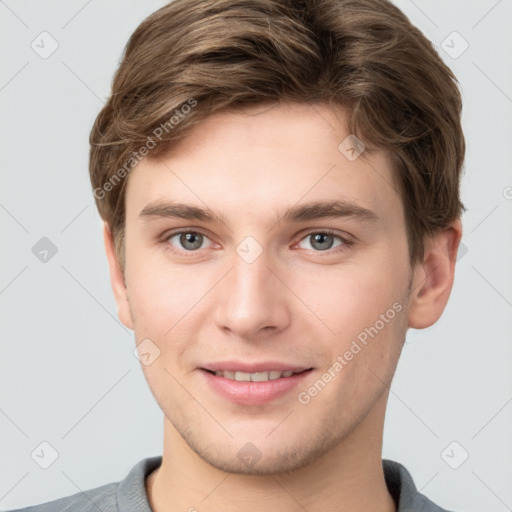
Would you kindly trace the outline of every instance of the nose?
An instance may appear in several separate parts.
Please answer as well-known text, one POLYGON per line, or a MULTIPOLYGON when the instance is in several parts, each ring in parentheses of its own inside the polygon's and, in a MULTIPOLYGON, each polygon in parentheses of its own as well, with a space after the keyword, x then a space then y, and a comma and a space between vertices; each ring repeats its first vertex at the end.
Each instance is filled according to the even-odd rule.
POLYGON ((280 272, 269 266, 270 262, 265 251, 255 261, 249 262, 237 254, 233 255, 231 268, 216 288, 216 304, 214 317, 218 328, 236 337, 252 340, 263 337, 267 338, 286 329, 290 322, 290 311, 288 303, 291 299, 281 279, 276 276, 280 272))

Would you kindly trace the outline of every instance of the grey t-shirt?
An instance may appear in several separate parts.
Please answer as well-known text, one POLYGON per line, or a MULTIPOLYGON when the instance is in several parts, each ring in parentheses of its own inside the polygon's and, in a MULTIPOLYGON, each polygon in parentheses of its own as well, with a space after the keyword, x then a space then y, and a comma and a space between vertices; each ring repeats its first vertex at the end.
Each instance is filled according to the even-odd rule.
MULTIPOLYGON (((111 483, 82 492, 42 504, 14 510, 9 512, 152 512, 149 505, 145 489, 145 478, 155 469, 160 466, 162 459, 161 455, 141 460, 133 467, 125 478, 119 482, 111 483)), ((385 478, 389 491, 397 505, 397 512, 450 512, 439 507, 423 495, 418 492, 410 474, 404 466, 394 461, 383 459, 383 465, 385 478)))

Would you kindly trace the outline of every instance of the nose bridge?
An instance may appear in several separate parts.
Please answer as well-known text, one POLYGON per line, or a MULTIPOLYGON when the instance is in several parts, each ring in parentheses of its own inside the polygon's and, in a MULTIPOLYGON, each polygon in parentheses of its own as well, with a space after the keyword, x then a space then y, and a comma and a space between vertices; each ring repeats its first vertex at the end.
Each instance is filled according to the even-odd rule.
POLYGON ((216 312, 216 322, 220 328, 227 329, 244 337, 251 337, 261 329, 271 327, 279 329, 283 328, 288 321, 289 317, 281 285, 272 273, 270 254, 254 239, 247 237, 237 247, 230 259, 231 270, 220 283, 216 312))
POLYGON ((257 301, 262 299, 268 292, 270 272, 269 267, 269 259, 267 254, 263 254, 263 251, 255 258, 252 249, 241 255, 241 250, 237 250, 237 254, 233 258, 232 263, 233 267, 231 279, 233 288, 232 290, 238 297, 239 301, 243 303, 245 300, 257 301))

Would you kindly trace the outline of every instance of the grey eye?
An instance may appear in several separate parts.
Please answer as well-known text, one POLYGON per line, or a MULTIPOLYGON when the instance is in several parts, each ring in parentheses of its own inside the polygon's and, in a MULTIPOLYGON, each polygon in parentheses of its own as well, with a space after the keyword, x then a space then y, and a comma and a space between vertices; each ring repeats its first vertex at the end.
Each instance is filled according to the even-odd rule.
POLYGON ((316 234, 310 235, 311 243, 312 241, 312 246, 320 250, 324 250, 328 249, 332 247, 334 240, 334 236, 327 234, 320 233, 316 234))
POLYGON ((190 232, 191 233, 181 233, 179 240, 182 247, 188 250, 194 250, 200 248, 202 244, 204 238, 202 234, 190 232))
MULTIPOLYGON (((308 240, 312 248, 318 251, 324 251, 332 248, 335 241, 337 238, 340 242, 336 245, 343 245, 344 243, 340 236, 328 233, 321 232, 313 233, 306 236, 301 242, 302 243, 308 240)), ((309 249, 309 247, 301 247, 304 248, 309 249)))
POLYGON ((166 240, 176 251, 187 252, 193 252, 202 247, 205 241, 209 241, 208 237, 200 233, 191 231, 181 231, 168 236, 166 240))

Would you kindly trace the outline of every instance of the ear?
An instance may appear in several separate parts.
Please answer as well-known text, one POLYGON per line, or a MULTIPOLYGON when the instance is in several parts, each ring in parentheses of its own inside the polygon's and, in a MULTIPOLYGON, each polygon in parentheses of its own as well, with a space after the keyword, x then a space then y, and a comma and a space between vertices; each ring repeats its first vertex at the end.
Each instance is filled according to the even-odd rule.
POLYGON ((107 223, 103 221, 103 235, 105 248, 110 272, 110 279, 112 288, 117 305, 119 320, 127 327, 133 330, 133 324, 124 277, 118 262, 114 246, 113 237, 107 223))
POLYGON ((453 284, 457 252, 462 235, 462 226, 459 218, 447 228, 434 234, 428 241, 425 248, 424 262, 417 264, 414 270, 408 318, 409 327, 421 329, 431 326, 440 318, 444 310, 451 292, 453 284))

